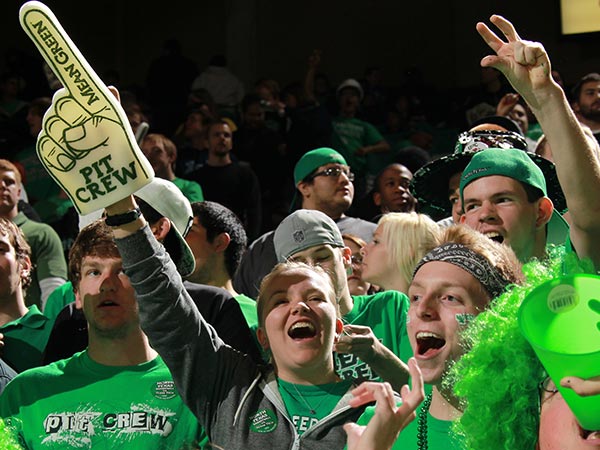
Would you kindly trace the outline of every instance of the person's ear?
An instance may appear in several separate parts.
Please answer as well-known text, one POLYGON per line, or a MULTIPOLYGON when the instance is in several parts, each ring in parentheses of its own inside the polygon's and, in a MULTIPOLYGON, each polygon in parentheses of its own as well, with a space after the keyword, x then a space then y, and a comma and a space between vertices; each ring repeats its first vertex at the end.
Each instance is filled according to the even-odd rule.
POLYGON ((153 224, 150 228, 155 237, 159 242, 163 241, 170 230, 172 225, 171 221, 167 217, 162 217, 153 224))
POLYGON ((303 197, 307 197, 310 195, 312 187, 312 183, 307 182, 303 181, 301 181, 297 184, 297 188, 303 197))
POLYGON ((21 285, 30 275, 32 266, 30 258, 26 255, 20 262, 20 275, 21 285))
POLYGON ((380 207, 381 205, 381 193, 377 192, 374 192, 372 196, 373 201, 376 206, 380 207))
POLYGON ((268 339, 266 335, 266 333, 263 327, 258 327, 256 331, 257 340, 261 346, 265 351, 269 349, 269 344, 268 339))
POLYGON ((352 251, 349 247, 345 246, 347 247, 343 247, 341 252, 345 268, 346 267, 351 267, 352 263, 352 251))
POLYGON ((538 206, 536 222, 536 227, 540 228, 546 225, 550 220, 554 210, 553 204, 551 200, 547 197, 543 197, 538 200, 538 206))
POLYGON ((342 334, 344 326, 343 322, 340 318, 336 319, 336 334, 338 335, 342 334))
POLYGON ((231 242, 231 238, 229 234, 225 232, 224 232, 222 233, 221 233, 214 239, 213 244, 214 250, 217 252, 224 252, 227 248, 230 242, 231 242))
POLYGON ((82 310, 83 308, 82 300, 78 289, 75 288, 75 286, 73 286, 73 290, 75 295, 75 305, 76 309, 82 310))

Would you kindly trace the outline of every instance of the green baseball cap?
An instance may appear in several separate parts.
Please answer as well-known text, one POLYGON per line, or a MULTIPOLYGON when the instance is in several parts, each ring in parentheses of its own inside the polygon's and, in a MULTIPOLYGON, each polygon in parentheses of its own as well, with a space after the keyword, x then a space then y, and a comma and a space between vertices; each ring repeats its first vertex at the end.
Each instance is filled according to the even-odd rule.
POLYGON ((315 170, 321 166, 332 163, 348 165, 346 161, 342 155, 334 149, 326 147, 322 147, 309 151, 302 156, 296 164, 294 171, 294 181, 296 185, 303 180, 315 170))
POLYGON ((476 153, 472 156, 471 160, 464 170, 461 177, 460 184, 460 195, 462 200, 464 188, 470 183, 480 178, 497 175, 508 177, 529 185, 540 190, 547 197, 547 189, 546 180, 542 171, 530 157, 527 153, 516 149, 503 149, 491 148, 476 153))
POLYGON ((509 177, 538 189, 552 200, 555 207, 547 226, 546 243, 560 245, 565 243, 569 233, 569 226, 556 207, 557 203, 563 204, 565 200, 554 170, 554 165, 548 161, 531 153, 516 149, 495 149, 486 149, 476 153, 472 157, 470 162, 464 170, 460 182, 460 196, 462 202, 464 188, 471 182, 483 177, 497 175, 509 177), (547 179, 552 191, 548 196, 547 179), (548 164, 542 165, 538 160, 534 161, 534 157, 548 164), (546 170, 546 176, 540 167, 553 170, 546 170))

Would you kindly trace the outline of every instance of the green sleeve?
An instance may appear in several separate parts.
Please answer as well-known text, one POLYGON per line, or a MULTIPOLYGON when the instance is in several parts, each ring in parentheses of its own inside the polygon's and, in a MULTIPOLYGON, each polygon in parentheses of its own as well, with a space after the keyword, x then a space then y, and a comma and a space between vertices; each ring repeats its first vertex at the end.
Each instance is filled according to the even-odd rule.
POLYGON ((372 145, 384 140, 384 139, 380 132, 374 126, 369 123, 365 122, 364 124, 365 128, 364 143, 366 145, 372 145))

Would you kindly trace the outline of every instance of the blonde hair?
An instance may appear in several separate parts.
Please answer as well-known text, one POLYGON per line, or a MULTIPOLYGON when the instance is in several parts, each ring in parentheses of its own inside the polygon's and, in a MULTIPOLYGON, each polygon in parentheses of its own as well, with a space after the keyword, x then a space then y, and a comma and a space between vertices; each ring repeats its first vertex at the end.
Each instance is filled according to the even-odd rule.
POLYGON ((411 283, 414 269, 419 261, 431 250, 441 243, 442 228, 426 214, 411 212, 404 213, 396 212, 391 212, 383 215, 378 222, 382 238, 387 244, 389 263, 408 285, 411 283))

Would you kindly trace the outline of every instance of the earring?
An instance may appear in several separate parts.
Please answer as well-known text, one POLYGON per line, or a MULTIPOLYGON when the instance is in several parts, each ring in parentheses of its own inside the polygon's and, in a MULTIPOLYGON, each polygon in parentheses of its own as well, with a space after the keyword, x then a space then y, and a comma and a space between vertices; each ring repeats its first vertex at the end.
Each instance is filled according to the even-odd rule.
POLYGON ((351 265, 346 268, 347 277, 348 276, 352 275, 353 271, 353 269, 351 265))

